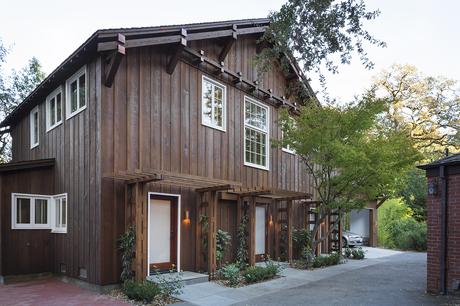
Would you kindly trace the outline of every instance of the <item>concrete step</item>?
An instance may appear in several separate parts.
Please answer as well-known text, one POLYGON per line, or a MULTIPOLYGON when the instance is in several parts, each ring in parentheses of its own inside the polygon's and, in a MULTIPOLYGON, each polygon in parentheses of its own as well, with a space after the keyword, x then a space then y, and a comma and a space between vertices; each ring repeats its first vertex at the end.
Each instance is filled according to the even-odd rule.
MULTIPOLYGON (((180 273, 181 274, 181 280, 184 284, 185 285, 197 284, 199 283, 208 282, 208 275, 189 271, 184 271, 180 273)), ((173 281, 177 280, 177 276, 179 273, 178 272, 175 272, 171 273, 165 273, 157 275, 152 275, 146 278, 149 280, 154 282, 158 282, 160 278, 163 278, 167 280, 170 279, 173 281)))

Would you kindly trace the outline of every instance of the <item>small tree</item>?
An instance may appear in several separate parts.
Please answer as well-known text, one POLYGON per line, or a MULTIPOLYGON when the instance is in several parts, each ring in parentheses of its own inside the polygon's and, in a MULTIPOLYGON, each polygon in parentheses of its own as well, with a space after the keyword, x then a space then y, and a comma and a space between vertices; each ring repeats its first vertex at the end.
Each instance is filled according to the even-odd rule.
POLYGON ((284 133, 282 144, 290 146, 304 162, 314 185, 315 195, 320 202, 316 207, 317 216, 311 237, 311 250, 315 250, 319 243, 326 239, 332 230, 332 226, 325 231, 322 237, 317 236, 320 226, 326 219, 331 210, 338 210, 340 215, 355 208, 362 208, 369 199, 385 198, 394 191, 397 179, 415 163, 420 157, 418 153, 413 147, 410 139, 406 134, 391 130, 387 131, 376 124, 378 116, 385 111, 385 101, 375 99, 374 95, 370 94, 363 97, 361 101, 341 107, 336 106, 314 107, 302 107, 299 117, 291 117, 285 110, 282 114, 280 121, 284 133))

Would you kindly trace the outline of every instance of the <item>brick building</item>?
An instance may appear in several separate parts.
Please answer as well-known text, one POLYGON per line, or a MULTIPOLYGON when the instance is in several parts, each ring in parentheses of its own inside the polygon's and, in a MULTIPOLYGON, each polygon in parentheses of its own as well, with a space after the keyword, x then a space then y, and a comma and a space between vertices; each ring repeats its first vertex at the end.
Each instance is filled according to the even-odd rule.
POLYGON ((427 290, 431 293, 440 293, 444 294, 448 292, 458 291, 460 286, 460 154, 454 154, 429 164, 418 167, 425 170, 428 180, 427 217, 427 224, 428 228, 427 239, 427 290))

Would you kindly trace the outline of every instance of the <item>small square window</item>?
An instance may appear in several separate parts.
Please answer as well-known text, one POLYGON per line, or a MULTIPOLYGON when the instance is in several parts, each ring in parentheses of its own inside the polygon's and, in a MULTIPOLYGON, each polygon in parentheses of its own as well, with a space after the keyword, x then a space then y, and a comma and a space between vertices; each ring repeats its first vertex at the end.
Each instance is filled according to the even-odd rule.
POLYGON ((37 228, 42 229, 50 228, 50 211, 49 207, 50 203, 50 196, 19 194, 12 193, 12 229, 33 229, 37 228))

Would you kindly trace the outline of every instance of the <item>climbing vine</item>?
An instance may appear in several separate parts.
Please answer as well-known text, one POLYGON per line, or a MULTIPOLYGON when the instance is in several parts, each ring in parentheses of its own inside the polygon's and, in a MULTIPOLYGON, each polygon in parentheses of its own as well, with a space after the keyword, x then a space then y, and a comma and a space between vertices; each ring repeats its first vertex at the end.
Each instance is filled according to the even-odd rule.
POLYGON ((246 213, 245 213, 242 218, 240 225, 238 229, 237 236, 238 245, 237 252, 237 262, 242 270, 244 268, 248 265, 248 243, 247 245, 248 229, 247 227, 248 223, 248 217, 246 213))
POLYGON ((133 279, 134 274, 132 268, 133 261, 135 257, 136 237, 135 231, 135 227, 131 226, 119 239, 119 248, 122 253, 122 272, 120 277, 123 282, 133 279))

